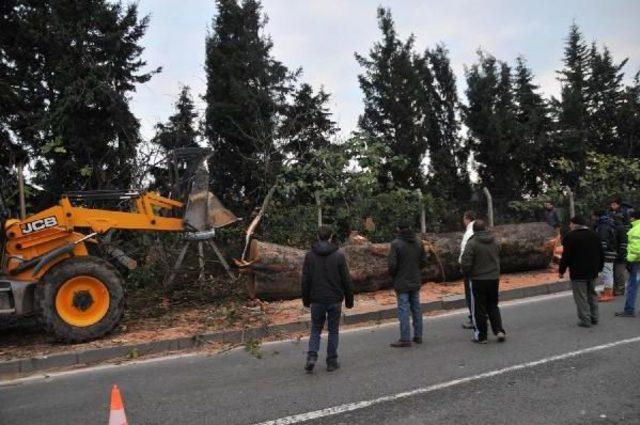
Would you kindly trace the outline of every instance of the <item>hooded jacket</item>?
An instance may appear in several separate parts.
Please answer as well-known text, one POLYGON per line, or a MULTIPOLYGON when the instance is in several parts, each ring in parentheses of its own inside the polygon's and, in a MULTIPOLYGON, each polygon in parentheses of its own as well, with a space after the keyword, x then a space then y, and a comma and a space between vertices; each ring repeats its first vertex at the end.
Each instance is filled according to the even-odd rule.
POLYGON ((463 272, 465 276, 472 280, 494 280, 499 279, 500 270, 499 247, 494 238, 488 231, 477 231, 472 237, 467 244, 462 257, 461 266, 463 272))
POLYGON ((585 226, 580 226, 568 233, 563 240, 563 251, 560 263, 559 272, 561 275, 565 273, 569 267, 571 280, 590 280, 595 279, 603 268, 604 264, 604 254, 600 238, 592 231, 585 226))
POLYGON ((421 241, 416 239, 414 233, 400 233, 391 243, 388 258, 388 270, 389 274, 392 278, 395 291, 399 293, 408 292, 420 289, 422 280, 421 275, 421 269, 425 267, 427 263, 427 256, 421 241))
POLYGON ((303 305, 307 307, 312 303, 332 304, 344 301, 347 308, 353 307, 353 291, 348 266, 344 255, 337 246, 327 241, 318 241, 313 244, 311 249, 305 256, 301 281, 303 305))
POLYGON ((613 262, 618 258, 619 250, 620 250, 619 235, 618 229, 614 220, 605 214, 597 219, 596 225, 594 226, 594 230, 600 239, 605 257, 605 262, 613 262))
POLYGON ((631 263, 640 263, 640 220, 633 220, 631 230, 627 233, 628 237, 628 246, 627 261, 631 263))

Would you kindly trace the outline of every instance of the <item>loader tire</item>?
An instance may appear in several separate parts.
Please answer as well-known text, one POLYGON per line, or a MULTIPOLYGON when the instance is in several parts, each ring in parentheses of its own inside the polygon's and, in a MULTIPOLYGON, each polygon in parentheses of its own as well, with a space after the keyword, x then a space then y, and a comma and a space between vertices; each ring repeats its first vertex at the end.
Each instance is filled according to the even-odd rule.
POLYGON ((48 332, 52 333, 60 340, 67 343, 77 343, 101 337, 111 331, 119 323, 124 311, 124 293, 122 277, 110 263, 97 257, 83 256, 64 260, 49 271, 38 286, 36 295, 40 308, 43 325, 48 332))

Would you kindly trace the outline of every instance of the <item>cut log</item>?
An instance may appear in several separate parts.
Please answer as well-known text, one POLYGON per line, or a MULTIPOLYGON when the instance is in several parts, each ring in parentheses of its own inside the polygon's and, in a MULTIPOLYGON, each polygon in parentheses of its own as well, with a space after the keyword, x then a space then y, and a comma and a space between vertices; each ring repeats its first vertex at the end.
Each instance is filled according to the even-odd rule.
MULTIPOLYGON (((301 294, 300 281, 302 265, 305 254, 304 250, 256 240, 252 240, 247 271, 251 273, 250 291, 252 296, 267 300, 298 298, 301 294)), ((524 271, 547 268, 552 258, 557 236, 554 230, 545 223, 527 223, 523 224, 495 226, 491 231, 501 248, 501 269, 503 273, 524 271)), ((352 235, 342 249, 345 254, 350 270, 355 292, 368 292, 390 287, 392 282, 387 270, 388 243, 372 243, 359 236, 352 235)), ((441 282, 455 280, 461 277, 458 262, 462 232, 437 234, 423 234, 422 238, 425 248, 429 253, 429 262, 422 272, 423 282, 441 282)))

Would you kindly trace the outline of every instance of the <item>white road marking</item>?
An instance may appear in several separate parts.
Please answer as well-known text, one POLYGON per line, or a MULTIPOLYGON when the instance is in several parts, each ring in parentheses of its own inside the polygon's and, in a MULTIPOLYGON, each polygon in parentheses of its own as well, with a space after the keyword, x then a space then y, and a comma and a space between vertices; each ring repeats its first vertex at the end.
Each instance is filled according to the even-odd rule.
POLYGON ((497 376, 516 371, 543 365, 548 363, 567 359, 590 353, 604 350, 619 346, 640 342, 640 336, 638 337, 630 338, 549 357, 534 361, 514 365, 501 369, 491 371, 480 374, 453 380, 408 391, 369 400, 360 401, 281 418, 255 424, 258 425, 290 425, 362 409, 376 405, 425 394, 454 386, 497 376))
MULTIPOLYGON (((55 378, 84 373, 89 373, 123 367, 127 367, 146 364, 186 358, 213 355, 210 353, 205 353, 199 351, 132 361, 114 364, 112 363, 57 372, 47 373, 42 373, 25 377, 2 381, 0 381, 0 388, 4 386, 11 386, 41 380, 50 380, 55 378)), ((509 307, 518 305, 535 303, 568 296, 572 294, 570 291, 566 291, 553 294, 508 301, 500 304, 501 308, 509 307)), ((398 326, 396 321, 378 324, 365 327, 357 327, 341 330, 341 334, 347 333, 362 332, 394 326, 398 326)), ((431 320, 437 320, 459 315, 466 314, 468 309, 464 308, 446 312, 432 316, 424 316, 431 320)), ((294 338, 279 340, 264 342, 262 346, 268 346, 276 344, 296 342, 298 340, 294 338)), ((241 346, 235 349, 229 350, 224 354, 229 353, 234 351, 243 349, 241 346)))

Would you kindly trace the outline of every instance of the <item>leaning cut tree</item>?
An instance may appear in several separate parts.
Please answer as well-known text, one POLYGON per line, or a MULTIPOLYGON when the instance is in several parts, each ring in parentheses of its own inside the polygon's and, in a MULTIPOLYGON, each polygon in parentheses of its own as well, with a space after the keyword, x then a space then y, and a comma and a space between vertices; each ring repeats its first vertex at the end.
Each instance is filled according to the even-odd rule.
MULTIPOLYGON (((301 249, 255 240, 250 245, 248 266, 246 270, 251 274, 250 291, 252 296, 267 300, 296 298, 301 296, 300 285, 300 277, 305 251, 301 249)), ((501 272, 516 272, 547 268, 552 258, 557 236, 554 230, 545 223, 527 223, 521 224, 496 226, 490 230, 500 245, 501 272)), ((347 259, 355 292, 368 292, 390 287, 392 283, 387 271, 386 259, 389 249, 389 243, 372 243, 362 237, 350 237, 348 243, 342 247, 347 259)), ((430 253, 428 265, 422 271, 423 282, 445 282, 461 278, 458 262, 462 232, 436 234, 423 234, 422 239, 425 249, 430 253)))

